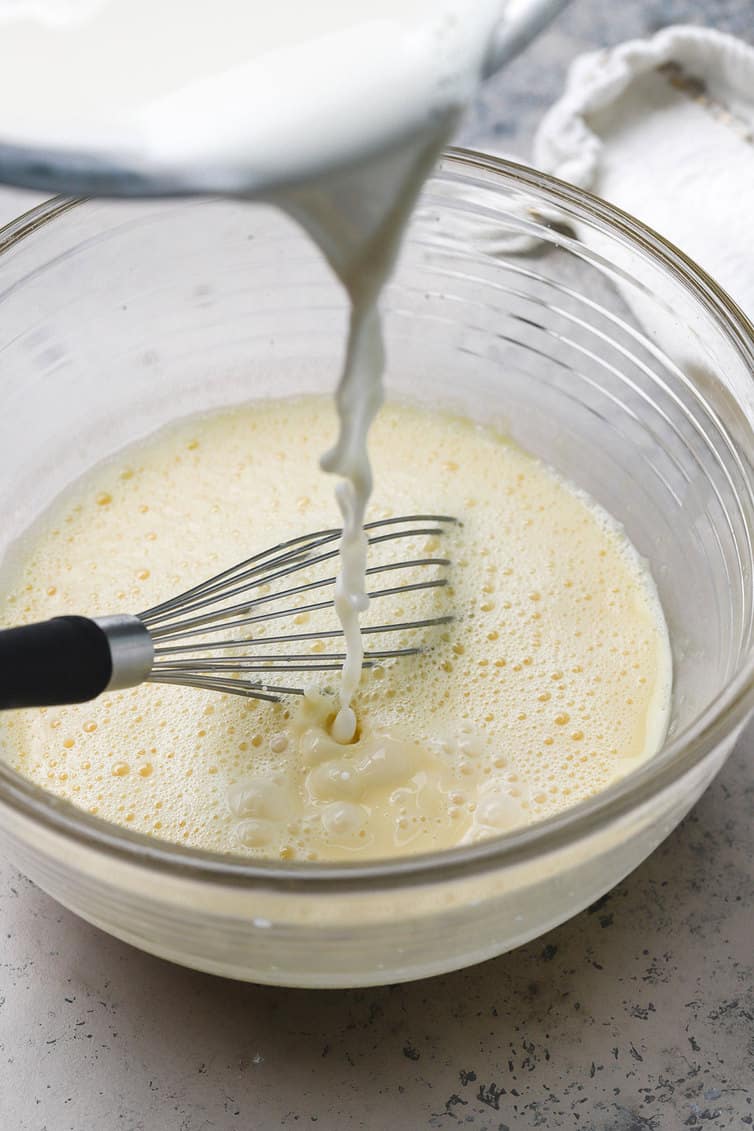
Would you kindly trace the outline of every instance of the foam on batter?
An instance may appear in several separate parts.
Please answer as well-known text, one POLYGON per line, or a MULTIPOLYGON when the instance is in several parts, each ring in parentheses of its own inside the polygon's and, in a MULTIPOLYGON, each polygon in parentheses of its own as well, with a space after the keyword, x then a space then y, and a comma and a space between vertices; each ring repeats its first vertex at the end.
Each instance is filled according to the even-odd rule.
MULTIPOLYGON (((450 587, 374 602, 368 616, 376 624, 455 612, 456 621, 428 634, 426 652, 366 671, 353 702, 360 726, 356 742, 342 746, 330 734, 338 697, 324 679, 310 680, 306 697, 272 704, 186 688, 146 685, 80 706, 10 713, 0 717, 0 755, 45 789, 126 828, 205 849, 287 859, 351 859, 426 851, 472 841, 533 822, 595 794, 654 754, 665 735, 672 671, 667 633, 651 577, 621 531, 607 515, 540 463, 486 428, 440 413, 391 403, 377 417, 371 447, 377 487, 369 519, 419 512, 454 514, 464 523, 456 532, 383 550, 402 557, 443 553, 454 559, 450 587)), ((177 424, 89 473, 53 507, 4 569, 0 617, 9 625, 66 613, 100 614, 139 611, 254 552, 298 534, 339 524, 328 477, 311 474, 318 455, 333 439, 337 421, 329 398, 268 401, 177 424)), ((300 631, 318 631, 315 615, 300 614, 300 631)), ((320 653, 331 644, 312 638, 304 646, 320 653)))

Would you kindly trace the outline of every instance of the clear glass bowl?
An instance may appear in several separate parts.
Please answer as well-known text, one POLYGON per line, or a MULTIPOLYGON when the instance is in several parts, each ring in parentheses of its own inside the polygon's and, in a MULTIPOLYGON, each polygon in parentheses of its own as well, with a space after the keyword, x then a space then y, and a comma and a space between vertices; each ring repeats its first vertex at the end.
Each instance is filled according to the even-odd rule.
MULTIPOLYGON (((632 541, 650 561, 669 622, 675 665, 672 723, 665 747, 651 762, 594 799, 523 831, 445 853, 366 864, 253 863, 236 856, 213 856, 128 832, 62 803, 0 765, 0 843, 7 857, 54 897, 100 927, 146 950, 197 968, 248 980, 304 986, 364 985, 415 978, 473 963, 514 947, 582 909, 633 869, 680 821, 722 765, 753 703, 752 594, 754 331, 740 311, 698 268, 640 224, 598 200, 538 173, 470 152, 453 151, 427 185, 385 300, 390 392, 500 424, 515 440, 553 465, 623 522, 632 541)), ((255 397, 332 389, 344 345, 345 297, 299 229, 269 207, 202 199, 181 202, 49 202, 0 231, 0 553, 80 471, 178 416, 255 397)))

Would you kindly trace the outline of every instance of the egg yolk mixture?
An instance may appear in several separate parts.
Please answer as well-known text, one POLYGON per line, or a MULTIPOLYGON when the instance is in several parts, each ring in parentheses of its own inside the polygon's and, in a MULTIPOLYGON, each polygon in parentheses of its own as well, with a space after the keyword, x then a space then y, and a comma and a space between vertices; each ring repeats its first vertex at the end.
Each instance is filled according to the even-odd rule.
MULTIPOLYGON (((310 671, 261 678, 303 690, 275 702, 151 682, 80 705, 0 715, 0 755, 39 786, 109 821, 152 836, 217 852, 286 859, 329 860, 394 856, 465 844, 546 818, 599 792, 656 753, 665 735, 671 686, 668 633, 650 574, 618 525, 588 498, 494 431, 441 412, 390 402, 380 413, 369 439, 376 482, 368 519, 441 513, 461 520, 438 533, 389 540, 370 548, 370 566, 447 557, 451 565, 389 570, 369 576, 375 596, 362 623, 374 627, 451 617, 445 624, 365 635, 366 652, 418 645, 420 654, 377 661, 364 672, 353 703, 359 725, 355 741, 344 744, 333 738, 339 673, 310 671), (418 579, 443 576, 448 585, 395 593, 381 592, 418 579)), ((175 424, 92 470, 67 491, 9 556, 0 575, 0 616, 8 626, 73 613, 93 616, 146 609, 263 549, 304 533, 340 525, 330 478, 314 471, 337 426, 328 397, 258 402, 175 424)), ((265 636, 295 635, 284 647, 312 658, 337 652, 343 643, 324 635, 334 624, 330 609, 307 611, 312 592, 295 595, 286 621, 258 622, 244 633, 263 648, 265 636)), ((309 579, 306 566, 293 577, 296 585, 309 579)), ((332 561, 316 577, 332 577, 332 561)))

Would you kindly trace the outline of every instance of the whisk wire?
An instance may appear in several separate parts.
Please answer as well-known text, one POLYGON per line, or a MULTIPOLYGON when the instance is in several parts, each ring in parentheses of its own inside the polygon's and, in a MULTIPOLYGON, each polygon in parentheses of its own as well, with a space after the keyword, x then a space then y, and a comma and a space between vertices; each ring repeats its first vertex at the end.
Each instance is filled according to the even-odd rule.
MULTIPOLYGON (((316 556, 313 551, 340 538, 341 530, 330 530, 290 540, 237 564, 172 598, 139 614, 139 619, 150 626, 170 617, 176 609, 176 615, 182 616, 219 599, 213 595, 223 591, 224 597, 230 598, 251 588, 261 587, 302 568, 303 563, 310 566, 338 557, 338 548, 316 556), (263 569, 263 577, 252 585, 245 584, 263 569)), ((398 538, 439 535, 445 533, 442 526, 436 525, 431 528, 403 530, 399 529, 382 535, 368 536, 369 545, 374 545, 398 538)), ((406 522, 431 521, 435 523, 457 523, 455 519, 445 516, 412 516, 403 518, 379 520, 365 526, 365 531, 406 522)), ((402 563, 396 563, 391 568, 399 568, 402 563)))
MULTIPOLYGON (((263 619, 258 616, 243 617, 232 622, 226 619, 281 600, 294 597, 311 590, 331 588, 336 583, 335 575, 324 579, 319 579, 280 591, 260 596, 236 605, 224 606, 220 609, 191 618, 182 619, 179 624, 172 622, 162 625, 146 622, 152 636, 156 640, 164 638, 175 639, 193 634, 204 634, 214 631, 210 626, 219 622, 219 628, 239 627, 263 619)), ((440 578, 369 592, 369 600, 398 593, 445 586, 448 579, 440 578)), ((450 565, 449 559, 435 558, 398 563, 392 563, 366 570, 369 576, 392 569, 429 566, 434 565, 442 567, 450 565)), ((265 615, 267 620, 290 616, 329 607, 332 602, 327 600, 305 606, 294 606, 265 615)), ((188 611, 216 602, 214 598, 202 604, 189 607, 188 611)), ((238 589, 223 596, 237 596, 238 589)), ((322 559, 314 558, 315 564, 322 559)))
MULTIPOLYGON (((198 642, 191 644, 162 646, 155 649, 155 656, 159 657, 182 653, 239 648, 251 648, 262 645, 267 646, 310 640, 330 639, 342 636, 342 628, 328 630, 285 634, 272 637, 241 637, 237 639, 198 642)), ((433 627, 451 623, 454 618, 450 615, 433 617, 398 623, 368 626, 362 626, 362 634, 386 634, 401 631, 433 627)), ((202 635, 201 630, 197 630, 197 634, 202 635)))
MULTIPOLYGON (((269 700, 302 691, 298 688, 283 688, 260 677, 292 673, 338 672, 346 656, 342 651, 300 651, 300 644, 343 638, 339 625, 264 636, 266 624, 292 618, 302 619, 333 610, 334 575, 304 579, 297 585, 285 581, 304 569, 315 572, 337 557, 341 530, 331 529, 289 540, 253 556, 139 615, 155 645, 150 682, 184 684, 269 700), (300 597, 315 592, 326 594, 321 599, 302 604, 300 597)), ((370 578, 402 570, 407 576, 400 584, 370 590, 370 601, 447 587, 450 558, 432 554, 370 563, 366 572, 370 578), (433 569, 433 576, 420 576, 433 569)), ((403 540, 442 536, 458 521, 449 516, 414 515, 373 521, 366 528, 370 551, 403 540)), ((435 629, 453 622, 449 613, 363 626, 363 632, 375 636, 435 629)), ((386 661, 421 653, 424 643, 407 642, 391 647, 387 644, 365 652, 362 665, 368 669, 386 661)))

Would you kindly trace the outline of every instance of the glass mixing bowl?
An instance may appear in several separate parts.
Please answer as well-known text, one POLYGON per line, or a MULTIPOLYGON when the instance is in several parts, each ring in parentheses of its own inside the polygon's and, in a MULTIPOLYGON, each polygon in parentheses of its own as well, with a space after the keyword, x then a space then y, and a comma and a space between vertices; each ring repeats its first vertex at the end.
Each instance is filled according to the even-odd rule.
MULTIPOLYGON (((215 856, 118 829, 51 796, 0 765, 0 842, 5 855, 52 896, 90 921, 138 947, 194 967, 242 979, 302 986, 352 986, 406 980, 470 964, 512 948, 581 910, 632 870, 680 821, 723 763, 753 703, 752 588, 754 349, 752 327, 725 294, 678 251, 617 209, 541 174, 470 152, 452 151, 426 186, 395 275, 384 298, 390 394, 453 409, 501 428, 585 490, 623 523, 631 540, 651 564, 671 631, 675 668, 671 730, 660 754, 610 789, 548 821, 477 845, 425 856, 363 864, 255 862, 236 856, 215 856)), ((346 300, 316 252, 293 224, 267 206, 204 199, 175 202, 49 202, 0 231, 0 554, 71 479, 114 451, 182 415, 258 397, 333 389, 344 343, 346 300)))

